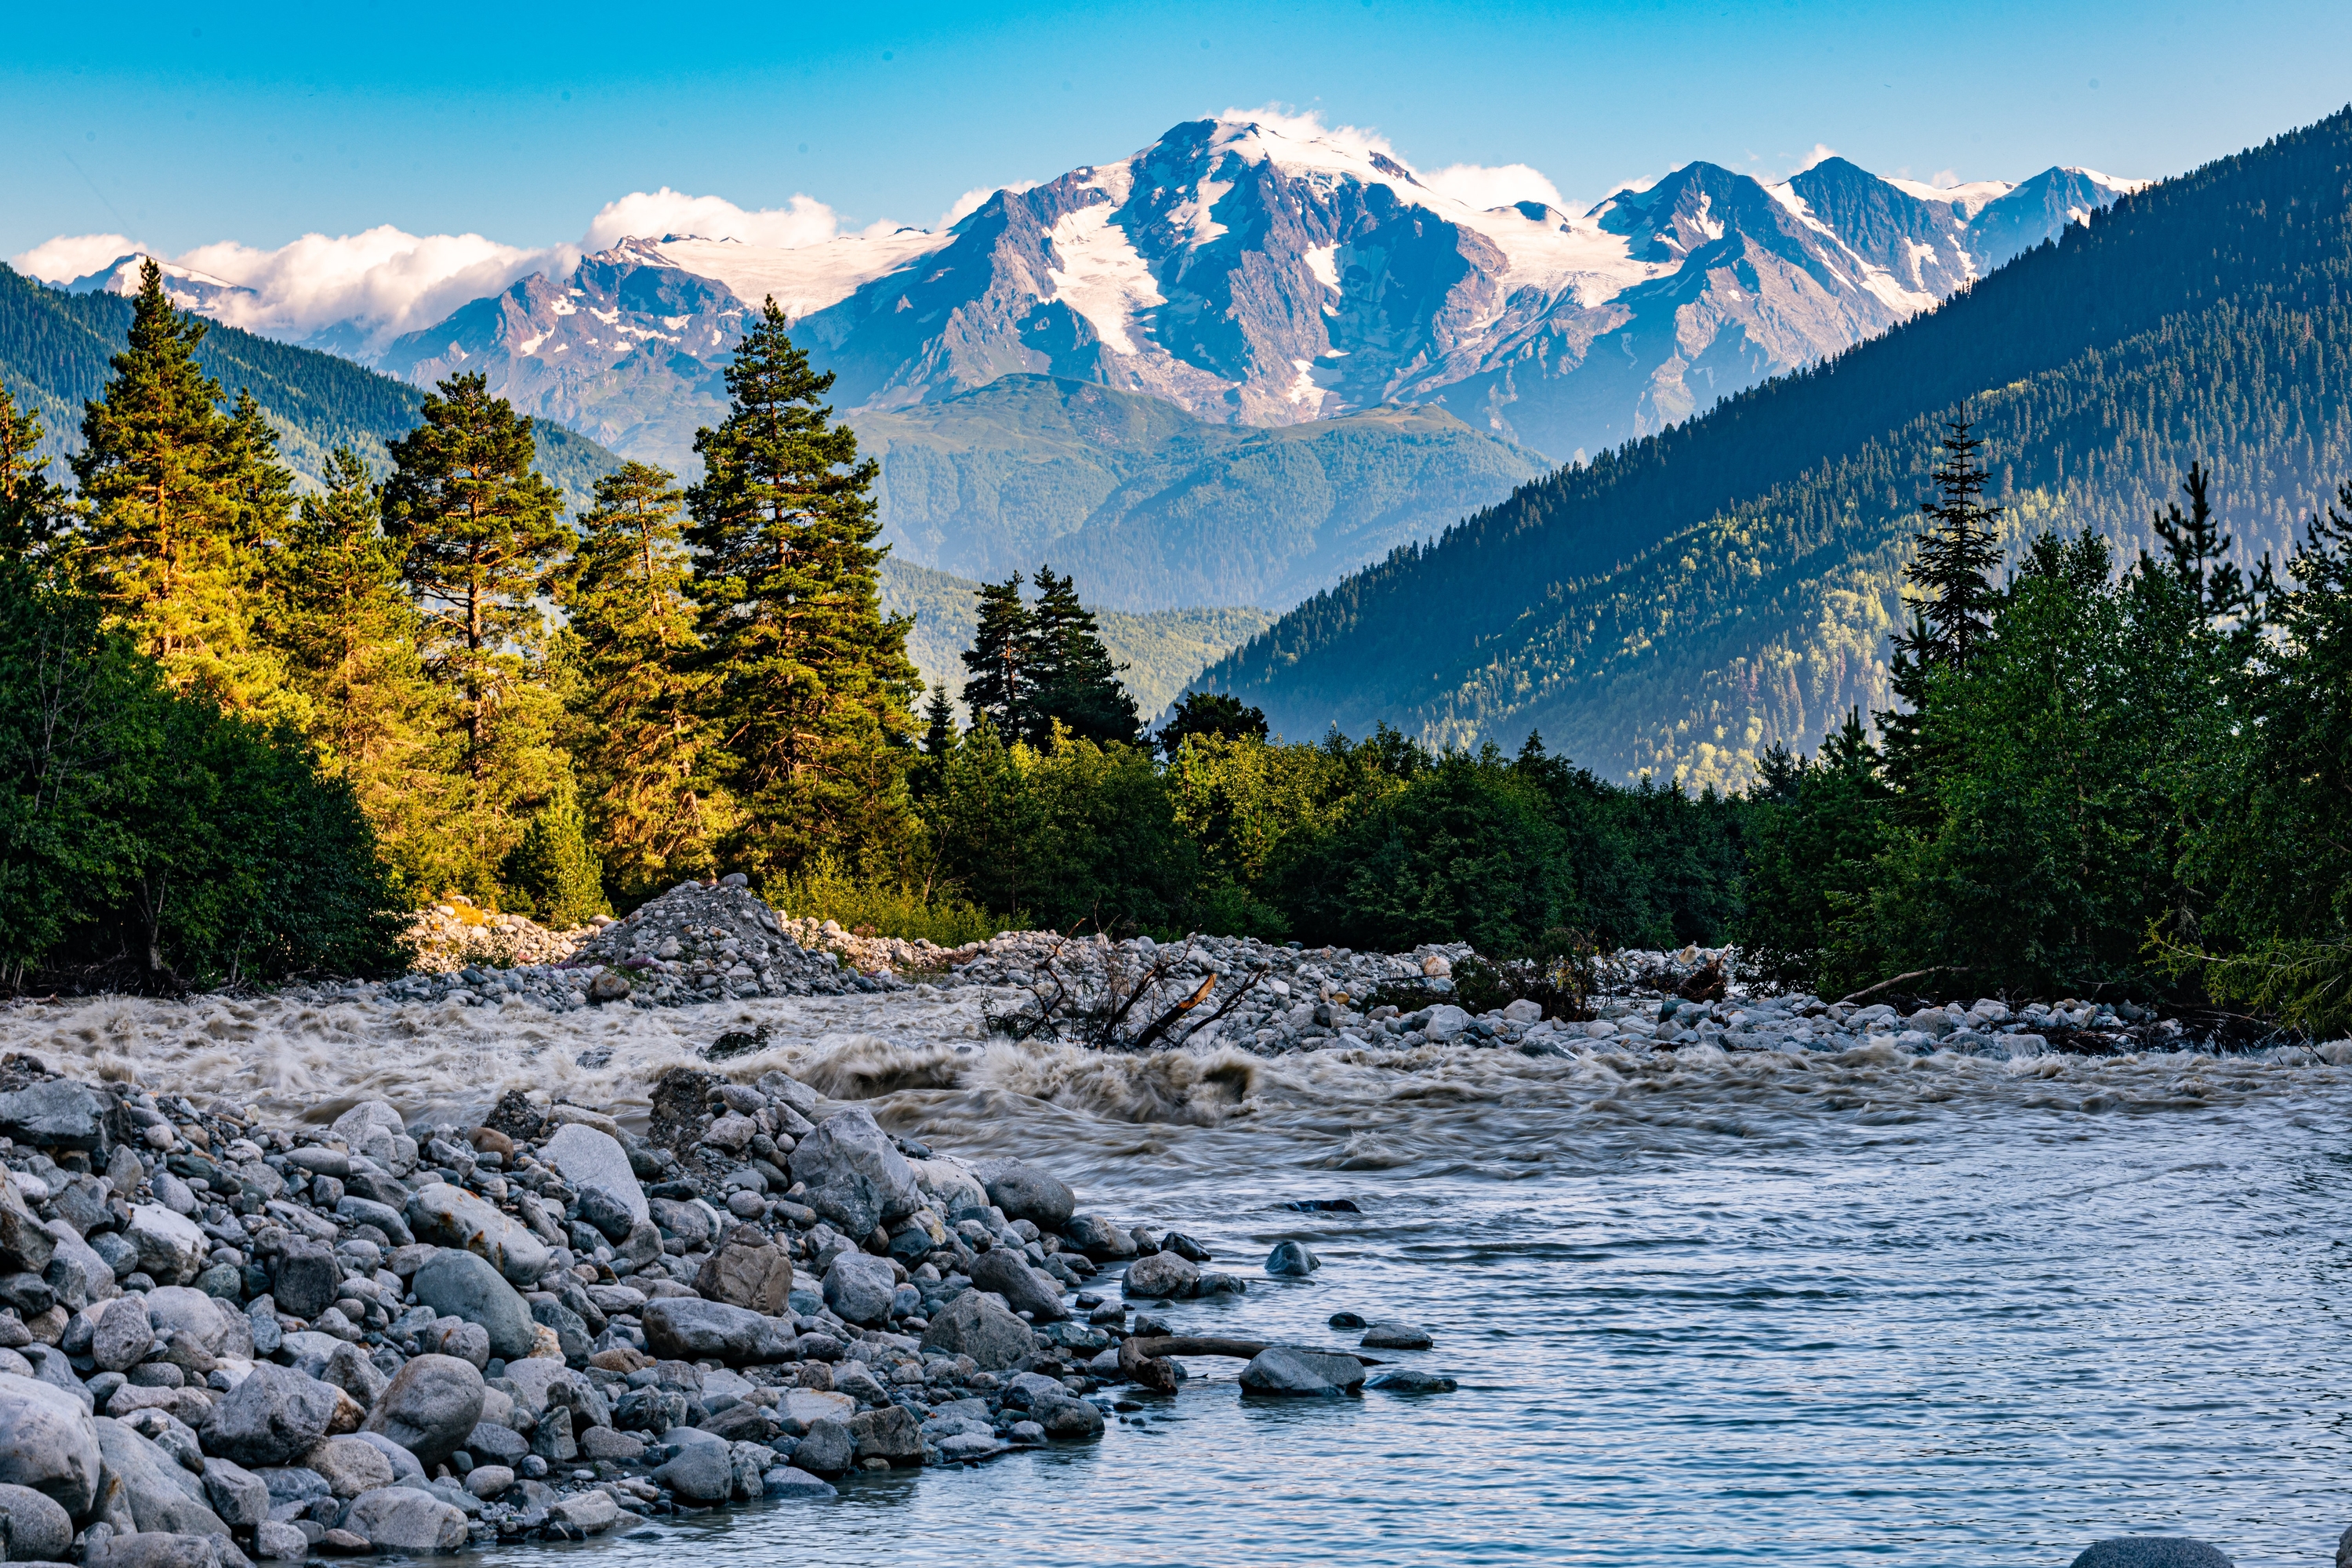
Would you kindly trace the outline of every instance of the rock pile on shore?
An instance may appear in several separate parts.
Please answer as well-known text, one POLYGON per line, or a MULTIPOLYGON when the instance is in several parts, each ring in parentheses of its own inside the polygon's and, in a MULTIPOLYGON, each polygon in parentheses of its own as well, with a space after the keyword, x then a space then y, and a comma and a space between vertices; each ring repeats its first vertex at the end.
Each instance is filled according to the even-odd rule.
POLYGON ((407 938, 416 955, 411 968, 420 973, 446 974, 477 965, 515 966, 562 963, 595 931, 593 925, 554 931, 514 913, 488 913, 462 899, 437 902, 418 912, 411 921, 407 938))
POLYGON ((636 1518, 762 1497, 825 1497, 845 1472, 970 1461, 1103 1431, 1106 1383, 1170 1388, 1182 1374, 1162 1342, 1131 1338, 1118 1292, 1089 1289, 1105 1269, 1131 1263, 1123 1294, 1145 1301, 1242 1289, 1186 1239, 1079 1212, 1070 1188, 1043 1170, 1013 1162, 966 1163, 884 1133, 862 1105, 835 1110, 781 1071, 748 1083, 680 1068, 659 1079, 642 1139, 593 1110, 509 1093, 480 1126, 407 1125, 387 1103, 359 1103, 327 1127, 262 1127, 250 1110, 118 1083, 81 1084, 16 1054, 0 1060, 0 1525, 8 1560, 77 1561, 91 1568, 225 1568, 319 1552, 436 1552, 505 1539, 580 1539, 636 1518))

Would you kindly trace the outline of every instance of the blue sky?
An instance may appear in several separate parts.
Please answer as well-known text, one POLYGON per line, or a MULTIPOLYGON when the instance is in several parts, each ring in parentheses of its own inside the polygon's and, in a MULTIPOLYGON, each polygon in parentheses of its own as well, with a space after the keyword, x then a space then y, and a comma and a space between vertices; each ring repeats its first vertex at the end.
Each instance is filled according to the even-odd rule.
POLYGON ((2063 161, 2130 176, 2168 174, 2338 108, 2352 93, 2352 7, 2340 0, 2242 0, 2217 5, 2012 4, 1955 7, 1770 0, 1767 5, 1407 5, 1387 0, 1082 6, 460 6, 359 0, 341 6, 30 6, 13 19, 0 69, 0 127, 9 149, 0 256, 16 256, 57 235, 121 234, 170 255, 224 239, 263 248, 388 224, 414 235, 476 233, 517 248, 576 244, 606 202, 663 187, 761 209, 814 197, 853 228, 882 218, 930 224, 963 193, 1129 153, 1180 120, 1274 102, 1379 132, 1415 166, 1528 163, 1578 202, 1697 158, 1778 175, 1825 145, 1880 173, 2017 178, 2063 161))

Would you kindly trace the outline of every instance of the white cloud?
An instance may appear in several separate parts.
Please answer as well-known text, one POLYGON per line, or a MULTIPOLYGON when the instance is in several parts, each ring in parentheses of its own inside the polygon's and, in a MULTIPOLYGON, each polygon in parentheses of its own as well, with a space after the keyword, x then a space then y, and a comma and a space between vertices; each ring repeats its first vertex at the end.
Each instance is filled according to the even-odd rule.
POLYGON ((566 271, 579 258, 573 247, 520 248, 475 235, 415 237, 386 225, 354 235, 332 237, 311 233, 277 249, 264 250, 230 241, 200 247, 171 259, 254 290, 253 296, 225 302, 219 313, 231 323, 272 335, 299 339, 332 323, 351 323, 371 347, 438 321, 471 300, 497 293, 528 273, 566 271))
POLYGON ((1483 210, 1533 200, 1565 212, 1569 204, 1551 181, 1538 171, 1525 163, 1489 167, 1465 163, 1420 174, 1422 184, 1472 207, 1483 210))
POLYGON ((1787 176, 1791 177, 1811 168, 1829 158, 1837 155, 1836 150, 1824 143, 1817 142, 1809 153, 1798 158, 1787 170, 1787 176))
POLYGON ((58 285, 86 276, 127 255, 144 252, 144 246, 119 234, 58 236, 8 260, 11 267, 21 274, 58 285))
POLYGON ((794 195, 782 208, 748 210, 718 196, 696 196, 664 187, 654 193, 635 192, 607 204, 593 218, 583 244, 589 249, 602 249, 627 237, 656 238, 672 233, 728 239, 781 248, 798 247, 833 238, 841 232, 838 216, 826 205, 804 195, 794 195))
POLYGON ((1251 110, 1229 108, 1217 117, 1220 121, 1235 123, 1255 122, 1285 136, 1297 140, 1319 140, 1360 155, 1378 153, 1402 163, 1389 141, 1376 132, 1352 126, 1327 126, 1318 110, 1298 111, 1283 105, 1271 103, 1251 110))

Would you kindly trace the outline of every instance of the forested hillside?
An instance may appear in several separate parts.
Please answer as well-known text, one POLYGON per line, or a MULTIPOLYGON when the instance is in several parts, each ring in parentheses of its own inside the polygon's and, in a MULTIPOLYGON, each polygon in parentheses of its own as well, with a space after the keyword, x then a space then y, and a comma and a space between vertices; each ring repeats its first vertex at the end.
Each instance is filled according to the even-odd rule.
MULTIPOLYGON (((327 353, 287 344, 214 322, 195 352, 196 363, 232 396, 249 391, 279 437, 280 460, 312 488, 323 484, 329 454, 349 445, 380 472, 390 466, 384 445, 416 425, 424 391, 327 353)), ((0 265, 0 383, 22 406, 38 413, 47 434, 44 450, 58 457, 75 446, 85 402, 101 395, 111 355, 121 351, 134 315, 131 299, 107 291, 71 295, 50 289, 0 265)), ((585 510, 597 479, 617 468, 622 459, 583 437, 544 420, 534 421, 539 471, 558 486, 572 511, 585 510)))
POLYGON ((1238 693, 1294 735, 1388 720, 1434 743, 1514 742, 1532 731, 1608 775, 1654 769, 1718 785, 1744 781, 1773 743, 1809 749, 1850 705, 1886 705, 1885 640, 1902 617, 1900 586, 1941 420, 1964 404, 1979 423, 2012 554, 2030 533, 2053 523, 2137 546, 2192 459, 2213 472, 2220 512, 2244 556, 2280 551, 2352 465, 2352 110, 2138 194, 2011 263, 1941 308, 1812 370, 1754 388, 1706 416, 1532 484, 1424 547, 1410 547, 1307 602, 1208 672, 1201 685, 1238 693))

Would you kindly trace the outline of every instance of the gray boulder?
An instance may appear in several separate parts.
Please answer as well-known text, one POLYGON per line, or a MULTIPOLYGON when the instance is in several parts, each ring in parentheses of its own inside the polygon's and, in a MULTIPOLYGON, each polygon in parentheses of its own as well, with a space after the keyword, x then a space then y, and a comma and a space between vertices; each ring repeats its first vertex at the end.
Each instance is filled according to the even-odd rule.
POLYGON ((971 1277, 977 1289, 999 1294, 1014 1312, 1028 1311, 1038 1323, 1059 1321, 1069 1316, 1061 1300, 1058 1284, 1029 1266, 1026 1258, 1012 1248, 999 1247, 979 1257, 971 1267, 971 1277))
POLYGON ((224 1568, 214 1542, 203 1535, 144 1531, 110 1537, 102 1547, 89 1551, 85 1568, 224 1568))
POLYGON ((405 1218, 418 1238, 473 1253, 489 1261, 504 1278, 519 1286, 532 1286, 546 1270, 550 1258, 547 1246, 525 1226, 480 1197, 451 1184, 434 1182, 419 1189, 408 1201, 405 1218))
POLYGON ((46 1149, 95 1152, 105 1142, 106 1101, 93 1089, 66 1079, 51 1079, 0 1096, 0 1134, 21 1143, 46 1149))
POLYGON ((301 1466, 324 1478, 334 1496, 350 1500, 367 1491, 394 1484, 398 1472, 392 1459, 371 1444, 352 1436, 332 1436, 322 1440, 301 1457, 301 1466))
POLYGON ((888 1260, 853 1250, 841 1253, 827 1269, 822 1287, 826 1306, 846 1321, 868 1325, 887 1322, 896 1288, 896 1275, 888 1260))
POLYGON ((265 1521, 256 1529, 254 1556, 268 1561, 299 1561, 308 1557, 310 1550, 308 1537, 296 1526, 286 1522, 265 1521))
POLYGON ((762 1478, 764 1497, 769 1500, 818 1500, 838 1497, 838 1491, 835 1487, 813 1475, 787 1465, 777 1465, 766 1470, 762 1478))
POLYGON ((215 1513, 238 1533, 255 1528, 268 1518, 271 1500, 265 1481, 232 1461, 214 1456, 204 1460, 202 1479, 205 1498, 215 1513))
POLYGON ((2232 1560, 2217 1548, 2204 1542, 2184 1537, 2121 1537, 2098 1541, 2075 1557, 2071 1568, 2233 1568, 2232 1560))
POLYGON ((43 1274, 44 1280, 68 1310, 77 1310, 121 1294, 110 1265, 102 1255, 89 1246, 74 1226, 60 1219, 48 1222, 45 1227, 55 1244, 55 1250, 43 1274))
POLYGON ((36 1379, 0 1372, 0 1485, 24 1488, 51 1498, 77 1520, 88 1514, 99 1497, 103 1461, 94 1423, 84 1404, 71 1394, 36 1379))
POLYGON ((755 1227, 740 1225, 729 1232, 698 1271, 695 1287, 705 1298, 769 1315, 780 1313, 787 1307, 794 1276, 789 1254, 755 1227))
POLYGON ((1122 1280, 1122 1291, 1128 1299, 1181 1300, 1192 1297, 1199 1283, 1199 1268, 1192 1263, 1168 1250, 1139 1258, 1129 1267, 1122 1280))
POLYGON ((1272 1395, 1333 1397, 1360 1391, 1366 1376, 1360 1362, 1351 1356, 1275 1345, 1260 1352, 1243 1370, 1239 1383, 1245 1393, 1272 1395))
POLYGON ((247 1356, 250 1348, 245 1342, 251 1332, 243 1314, 202 1290, 185 1287, 161 1287, 147 1293, 145 1307, 157 1336, 167 1340, 184 1331, 210 1354, 247 1356))
POLYGON ((1003 1372, 1030 1353, 1034 1342, 1031 1329, 1014 1315, 1001 1297, 978 1288, 961 1293, 932 1319, 921 1341, 922 1350, 970 1356, 982 1371, 1003 1372))
POLYGON ((323 1242, 305 1237, 289 1237, 274 1264, 271 1279, 271 1296, 281 1310, 304 1320, 314 1319, 334 1302, 341 1291, 341 1269, 331 1247, 323 1242))
POLYGON ((789 1462, 791 1466, 821 1477, 831 1478, 846 1472, 856 1458, 856 1440, 847 1422, 830 1417, 823 1417, 810 1423, 807 1431, 793 1447, 789 1462))
POLYGON ((1429 1394, 1455 1392, 1458 1385, 1454 1378, 1413 1369, 1391 1369, 1370 1377, 1365 1386, 1400 1394, 1429 1394))
POLYGON ((422 1466, 413 1452, 381 1433, 363 1429, 351 1435, 352 1440, 367 1444, 387 1461, 392 1468, 392 1485, 412 1485, 428 1488, 429 1482, 422 1466))
POLYGON ((72 1519, 56 1500, 41 1492, 19 1485, 0 1485, 0 1547, 4 1547, 8 1561, 63 1563, 72 1545, 75 1533, 72 1519))
POLYGON ((227 1525, 208 1506, 202 1480, 184 1468, 173 1455, 121 1421, 99 1416, 94 1422, 110 1489, 115 1488, 141 1533, 152 1531, 205 1536, 227 1533, 227 1525))
POLYGON ((420 1354, 401 1366, 371 1412, 362 1431, 379 1433, 408 1450, 427 1469, 446 1460, 458 1448, 481 1415, 486 1391, 481 1373, 470 1362, 442 1354, 420 1354))
POLYGON ((5 1174, 0 1174, 0 1274, 39 1274, 46 1268, 55 1250, 55 1242, 41 1221, 5 1174))
POLYGON ((100 1371, 124 1372, 144 1360, 156 1336, 147 1312, 144 1295, 133 1294, 118 1298, 107 1303, 99 1316, 89 1354, 100 1371))
POLYGON ((210 1242, 197 1224, 159 1204, 131 1205, 131 1221, 124 1234, 137 1251, 138 1268, 160 1284, 176 1286, 194 1278, 202 1269, 209 1251, 210 1242))
POLYGON ((684 1360, 717 1359, 729 1365, 760 1364, 797 1358, 800 1350, 792 1324, 743 1309, 688 1297, 659 1298, 644 1308, 642 1321, 648 1350, 658 1358, 684 1360))
POLYGON ((353 1107, 339 1116, 329 1131, 329 1139, 343 1142, 351 1155, 362 1157, 390 1169, 399 1163, 400 1141, 406 1135, 404 1121, 396 1109, 383 1100, 369 1100, 353 1107))
POLYGON ((467 1538, 467 1517, 462 1510, 423 1490, 408 1487, 383 1487, 366 1491, 353 1500, 341 1526, 361 1536, 379 1552, 451 1552, 462 1548, 467 1538))
POLYGON ((243 1465, 261 1467, 282 1466, 318 1445, 338 1408, 338 1390, 293 1370, 265 1363, 255 1367, 216 1407, 206 1447, 213 1452, 243 1465))
POLYGON ((1076 1197, 1069 1186, 1049 1172, 1018 1161, 998 1161, 981 1165, 980 1171, 989 1199, 1010 1219, 1027 1219, 1043 1230, 1058 1232, 1072 1219, 1076 1197))
POLYGON ((679 1454, 652 1472, 652 1479, 690 1502, 708 1504, 726 1501, 734 1489, 732 1454, 726 1443, 715 1441, 688 1445, 679 1454))
POLYGON ((492 1460, 510 1467, 519 1463, 530 1451, 528 1440, 511 1427, 498 1423, 479 1422, 469 1433, 464 1446, 478 1460, 492 1460))
POLYGON ((1266 1273, 1278 1277, 1304 1278, 1321 1267, 1321 1260, 1307 1244, 1295 1240, 1285 1240, 1274 1247, 1265 1266, 1266 1273))
POLYGON ((807 1185, 805 1203, 853 1238, 863 1238, 884 1221, 903 1217, 921 1206, 922 1197, 912 1169, 863 1106, 852 1106, 828 1118, 796 1146, 790 1158, 791 1175, 807 1185))
POLYGON ((1457 1039, 1467 1030, 1470 1021, 1469 1015, 1459 1006, 1447 1004, 1433 1007, 1423 1031, 1432 1042, 1449 1043, 1457 1039))
POLYGON ((1370 1324, 1359 1342, 1366 1349, 1425 1350, 1433 1346, 1432 1335, 1416 1325, 1394 1321, 1385 1321, 1370 1324))
MULTIPOLYGON (((563 1125, 544 1145, 542 1157, 583 1199, 591 1190, 606 1195, 627 1213, 630 1223, 649 1218, 648 1202, 633 1171, 626 1150, 611 1135, 578 1122, 563 1125)), ((630 1225, 620 1226, 620 1235, 625 1237, 630 1225)))
POLYGON ((432 1308, 437 1314, 459 1318, 481 1327, 488 1336, 490 1355, 510 1361, 527 1357, 537 1343, 536 1327, 527 1304, 485 1257, 451 1247, 443 1248, 416 1270, 411 1287, 421 1304, 432 1308))
POLYGON ((879 1458, 898 1468, 921 1465, 925 1455, 919 1424, 911 1412, 895 1403, 856 1414, 848 1424, 853 1437, 855 1456, 860 1460, 879 1458))
POLYGON ((1098 1263, 1130 1258, 1136 1256, 1138 1247, 1128 1231, 1099 1216, 1074 1214, 1062 1228, 1064 1237, 1091 1259, 1098 1263))

